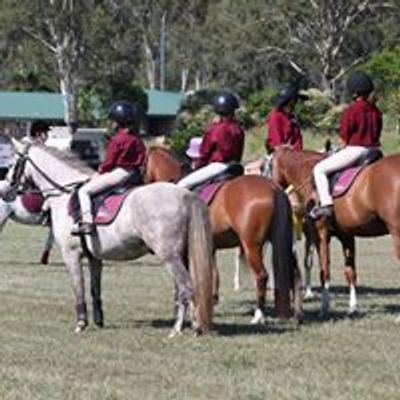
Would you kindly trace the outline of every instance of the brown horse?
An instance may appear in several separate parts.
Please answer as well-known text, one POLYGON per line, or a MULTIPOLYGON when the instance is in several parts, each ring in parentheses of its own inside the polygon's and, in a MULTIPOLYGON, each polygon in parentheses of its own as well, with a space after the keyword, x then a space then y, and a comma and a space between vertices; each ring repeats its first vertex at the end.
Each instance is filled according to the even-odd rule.
MULTIPOLYGON (((273 252, 273 264, 275 283, 275 301, 277 314, 282 317, 288 317, 290 308, 290 289, 293 289, 295 318, 300 319, 302 314, 301 301, 301 280, 295 256, 292 249, 292 230, 291 209, 286 195, 271 181, 259 176, 246 175, 235 178, 225 183, 218 192, 209 207, 215 249, 233 248, 240 245, 243 249, 247 261, 255 275, 256 281, 256 308, 252 323, 260 323, 264 321, 265 298, 268 275, 263 262, 263 246, 267 240, 271 241, 273 252)), ((168 150, 158 147, 152 147, 148 152, 145 175, 145 182, 149 183, 161 180, 167 180, 174 181, 181 177, 184 168, 180 162, 176 160, 168 150)))
MULTIPOLYGON (((315 224, 318 237, 322 288, 321 314, 326 315, 329 310, 329 288, 330 274, 329 245, 332 235, 336 236, 342 243, 345 261, 345 276, 350 289, 349 312, 354 312, 357 307, 356 289, 355 236, 368 237, 391 234, 396 255, 400 259, 400 155, 393 155, 384 158, 366 167, 362 170, 349 190, 342 196, 334 199, 334 221, 323 219, 318 220, 315 224)), ((276 150, 273 161, 273 179, 283 186, 292 185, 300 193, 304 200, 306 209, 310 209, 315 203, 315 197, 312 186, 312 170, 316 163, 326 156, 319 153, 308 151, 299 152, 286 147, 282 147, 276 150)))

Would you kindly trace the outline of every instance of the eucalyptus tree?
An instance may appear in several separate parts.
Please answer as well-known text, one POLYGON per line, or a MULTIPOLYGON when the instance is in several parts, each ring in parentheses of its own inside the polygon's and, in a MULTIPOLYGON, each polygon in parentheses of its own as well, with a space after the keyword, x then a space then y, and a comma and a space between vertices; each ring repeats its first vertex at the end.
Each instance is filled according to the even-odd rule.
MULTIPOLYGON (((2 21, 6 24, 3 29, 7 29, 9 34, 18 35, 23 35, 36 45, 41 46, 53 62, 48 66, 57 77, 59 85, 65 104, 65 121, 69 125, 77 119, 76 107, 80 73, 87 49, 87 41, 90 30, 91 16, 97 3, 95 0, 39 0, 35 1, 25 0, 2 0, 2 10, 7 10, 8 24, 3 15, 2 21)), ((28 41, 23 40, 25 47, 28 41)))

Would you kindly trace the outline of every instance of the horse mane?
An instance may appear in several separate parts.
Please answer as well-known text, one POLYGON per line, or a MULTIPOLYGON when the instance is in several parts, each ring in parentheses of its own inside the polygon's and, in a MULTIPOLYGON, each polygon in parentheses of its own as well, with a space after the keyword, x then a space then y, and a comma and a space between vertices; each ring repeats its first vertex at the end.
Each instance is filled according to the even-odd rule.
POLYGON ((173 154, 171 150, 166 147, 157 145, 153 146, 152 146, 147 150, 149 156, 151 153, 156 151, 159 152, 165 153, 170 156, 173 156, 173 154))
POLYGON ((68 150, 60 150, 56 148, 42 145, 35 146, 57 159, 61 161, 66 163, 70 167, 75 169, 82 173, 90 176, 94 174, 95 170, 89 166, 74 153, 68 150))

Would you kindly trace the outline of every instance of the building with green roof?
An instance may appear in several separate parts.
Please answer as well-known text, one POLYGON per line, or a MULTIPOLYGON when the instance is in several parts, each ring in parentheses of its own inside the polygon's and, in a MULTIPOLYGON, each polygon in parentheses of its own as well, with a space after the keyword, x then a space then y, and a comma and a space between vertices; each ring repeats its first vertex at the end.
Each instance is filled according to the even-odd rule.
MULTIPOLYGON (((0 92, 0 120, 3 124, 9 122, 21 123, 22 122, 29 122, 40 119, 62 123, 64 120, 64 106, 63 95, 59 93, 33 92, 0 92)), ((149 106, 144 128, 148 133, 154 135, 167 134, 172 130, 174 122, 184 96, 183 94, 179 93, 155 90, 146 90, 149 106)))

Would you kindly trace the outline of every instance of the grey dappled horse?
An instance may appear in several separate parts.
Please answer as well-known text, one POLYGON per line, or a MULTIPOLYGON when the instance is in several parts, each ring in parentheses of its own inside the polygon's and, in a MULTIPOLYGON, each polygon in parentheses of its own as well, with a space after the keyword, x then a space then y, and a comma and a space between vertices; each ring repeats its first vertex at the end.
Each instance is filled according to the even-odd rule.
POLYGON ((36 145, 30 146, 14 140, 16 150, 16 162, 13 169, 20 171, 10 184, 10 191, 25 180, 32 182, 38 189, 47 194, 47 201, 52 217, 52 227, 56 243, 60 246, 63 259, 71 278, 76 300, 77 332, 84 330, 88 324, 85 296, 84 278, 82 270, 81 258, 86 255, 89 261, 94 322, 99 326, 103 325, 101 294, 102 259, 117 260, 131 260, 142 256, 151 251, 158 256, 173 278, 175 286, 175 323, 170 335, 174 335, 181 332, 185 314, 189 309, 195 331, 199 333, 210 331, 212 324, 212 270, 214 263, 210 226, 207 207, 193 194, 170 183, 157 183, 136 188, 126 198, 116 219, 108 225, 98 225, 95 233, 86 239, 87 253, 83 247, 81 238, 70 235, 73 222, 68 212, 68 205, 71 188, 89 179, 94 172, 72 154, 36 145))

